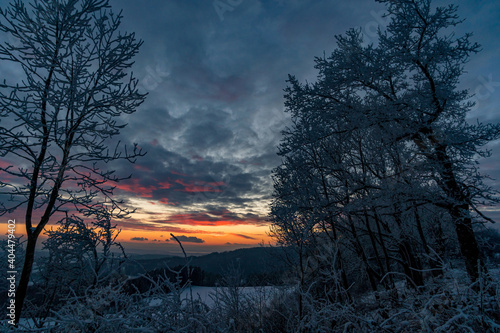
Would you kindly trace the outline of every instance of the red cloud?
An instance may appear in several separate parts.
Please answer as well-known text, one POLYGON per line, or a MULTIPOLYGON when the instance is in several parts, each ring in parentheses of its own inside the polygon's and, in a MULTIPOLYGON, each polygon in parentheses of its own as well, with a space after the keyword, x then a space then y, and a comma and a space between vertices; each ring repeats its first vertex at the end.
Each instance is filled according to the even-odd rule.
POLYGON ((191 230, 173 226, 168 225, 164 220, 155 220, 151 222, 147 222, 139 221, 135 219, 131 218, 131 219, 116 221, 120 229, 121 228, 126 228, 132 230, 139 230, 165 232, 172 232, 178 234, 213 234, 224 235, 224 232, 220 232, 200 230, 191 230))
POLYGON ((150 171, 152 170, 148 167, 142 165, 136 164, 134 164, 134 169, 141 171, 150 171))
POLYGON ((8 166, 12 166, 13 164, 9 162, 2 160, 0 160, 0 168, 7 168, 8 166))
POLYGON ((240 217, 235 214, 228 211, 222 212, 197 213, 177 214, 170 216, 166 222, 171 223, 188 225, 203 226, 220 226, 225 225, 248 224, 261 224, 266 221, 258 216, 248 217, 240 217))
MULTIPOLYGON (((157 189, 168 189, 173 185, 166 181, 158 183, 158 186, 148 185, 149 186, 144 186, 139 183, 139 179, 135 178, 126 181, 128 182, 123 184, 119 183, 115 186, 120 190, 133 193, 145 198, 153 198, 153 191, 157 189)), ((161 198, 159 201, 164 204, 168 204, 173 205, 173 203, 169 203, 167 198, 161 198)))
MULTIPOLYGON (((2 180, 6 182, 17 179, 17 177, 6 172, 3 172, 3 169, 1 174, 0 172, 0 180, 2 180)), ((0 160, 0 168, 4 169, 4 170, 11 166, 10 171, 15 172, 16 172, 19 170, 15 167, 14 167, 12 163, 5 161, 0 160)))
POLYGON ((157 184, 161 185, 157 188, 162 189, 169 189, 172 185, 171 183, 164 181, 166 182, 161 182, 157 184))
POLYGON ((168 199, 169 198, 162 198, 161 197, 160 202, 167 205, 172 205, 176 206, 175 205, 174 203, 170 203, 168 199))
POLYGON ((131 192, 137 194, 142 197, 151 198, 152 198, 152 192, 155 188, 152 186, 143 186, 139 184, 139 180, 136 178, 132 178, 134 179, 129 180, 127 184, 118 184, 117 183, 116 188, 127 192, 131 192))
POLYGON ((169 171, 171 172, 171 174, 182 176, 187 177, 188 175, 178 172, 174 170, 169 171))
POLYGON ((221 220, 210 216, 206 214, 177 214, 171 216, 168 220, 168 222, 172 223, 188 225, 205 226, 214 226, 227 225, 238 224, 234 221, 228 220, 221 220))
POLYGON ((130 219, 126 220, 121 220, 116 222, 121 229, 121 227, 134 230, 161 231, 167 232, 186 233, 200 233, 193 230, 187 230, 182 228, 170 226, 161 225, 160 223, 148 223, 140 222, 134 219, 130 219))

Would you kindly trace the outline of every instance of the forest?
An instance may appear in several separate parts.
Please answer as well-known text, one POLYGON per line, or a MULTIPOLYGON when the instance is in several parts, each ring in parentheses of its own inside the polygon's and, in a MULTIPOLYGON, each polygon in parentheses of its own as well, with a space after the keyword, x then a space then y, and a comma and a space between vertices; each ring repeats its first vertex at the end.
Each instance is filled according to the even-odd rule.
POLYGON ((129 257, 119 240, 119 222, 135 212, 113 193, 118 183, 130 177, 116 174, 112 163, 134 163, 147 153, 138 144, 128 147, 117 140, 126 123, 124 116, 133 114, 147 98, 131 69, 143 43, 132 33, 120 32, 121 14, 113 13, 107 0, 37 0, 28 5, 20 0, 0 9, 0 61, 11 64, 23 78, 18 82, 6 77, 0 85, 0 156, 17 164, 0 162, 0 216, 7 220, 14 212, 22 214, 16 228, 26 230, 24 237, 15 237, 10 230, 1 241, 0 255, 2 303, 5 315, 0 322, 1 331, 46 332, 500 332, 500 237, 486 211, 499 205, 500 196, 477 162, 491 156, 491 144, 500 139, 500 124, 471 121, 472 93, 460 85, 468 60, 482 49, 468 33, 458 37, 453 30, 463 22, 455 5, 437 6, 429 0, 377 0, 385 6, 388 25, 378 30, 376 41, 365 42, 361 29, 354 28, 337 37, 334 52, 315 58, 316 81, 306 83, 289 74, 284 93, 284 109, 291 121, 276 144, 281 163, 270 174, 273 184, 268 217, 272 247, 208 256, 203 260, 190 257, 179 238, 170 234, 184 256, 159 262, 140 262, 129 257), (223 259, 232 264, 222 273, 212 266, 223 259), (196 292, 201 285, 210 287, 209 298, 202 299, 196 292), (20 269, 14 286, 8 278, 15 267, 20 269), (266 257, 274 268, 259 269, 266 257), (45 228, 56 223, 57 229, 45 228))

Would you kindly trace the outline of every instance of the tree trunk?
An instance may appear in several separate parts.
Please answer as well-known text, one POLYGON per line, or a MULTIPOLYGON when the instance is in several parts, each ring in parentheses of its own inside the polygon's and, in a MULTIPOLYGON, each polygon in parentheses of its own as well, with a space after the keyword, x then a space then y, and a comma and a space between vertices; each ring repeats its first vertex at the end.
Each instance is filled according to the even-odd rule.
POLYGON ((34 260, 35 250, 37 240, 37 236, 32 235, 34 236, 28 237, 27 247, 25 253, 25 259, 22 272, 16 292, 15 299, 15 324, 17 325, 21 317, 24 301, 26 297, 29 282, 32 270, 34 260))
MULTIPOLYGON (((333 264, 337 271, 340 271, 341 279, 341 284, 344 290, 343 290, 346 294, 349 301, 351 300, 351 296, 349 292, 348 293, 349 285, 346 273, 343 264, 342 254, 340 248, 340 244, 338 243, 338 239, 335 225, 331 210, 328 213, 328 221, 331 227, 332 231, 333 241, 336 245, 337 252, 338 256, 333 264)), ((327 183, 325 177, 323 173, 321 173, 322 185, 324 195, 328 203, 330 203, 330 200, 327 187, 327 183)), ((316 153, 314 157, 317 157, 316 153)), ((328 234, 327 230, 326 232, 327 236, 328 234)), ((339 292, 342 294, 342 291, 339 292)))
POLYGON ((376 239, 370 225, 370 220, 367 212, 365 208, 364 211, 364 217, 365 223, 367 230, 371 243, 374 253, 376 261, 379 267, 380 273, 381 276, 385 276, 386 272, 385 271, 381 260, 380 257, 376 242, 376 239))
POLYGON ((456 230, 461 252, 464 259, 467 272, 472 282, 475 282, 479 276, 479 268, 478 263, 481 257, 478 245, 472 226, 472 220, 469 214, 470 205, 469 204, 469 199, 462 189, 455 176, 455 172, 452 164, 447 154, 445 145, 438 145, 436 149, 436 159, 442 166, 442 170, 441 174, 443 178, 442 187, 444 191, 452 200, 452 204, 449 212, 455 225, 456 230))
POLYGON ((472 221, 470 217, 468 217, 468 205, 463 205, 459 207, 454 207, 451 211, 452 218, 455 222, 455 228, 460 246, 461 254, 463 255, 467 272, 473 282, 479 278, 479 264, 481 257, 480 252, 472 226, 472 221))
POLYGON ((344 290, 338 290, 338 288, 336 288, 338 293, 342 295, 343 294, 347 295, 346 296, 348 302, 352 299, 350 293, 348 292, 349 286, 349 285, 346 273, 344 268, 342 254, 340 249, 340 245, 337 241, 337 236, 335 228, 333 222, 331 222, 331 224, 333 232, 334 241, 338 243, 336 243, 336 248, 337 254, 334 258, 334 262, 333 264, 337 272, 340 272, 341 280, 341 285, 343 289, 344 290))
POLYGON ((402 264, 404 272, 409 282, 410 286, 415 287, 423 286, 424 284, 423 276, 420 262, 418 260, 415 256, 412 248, 408 240, 404 239, 398 245, 399 252, 402 258, 402 264))
POLYGON ((380 281, 380 277, 370 265, 367 258, 361 243, 358 237, 356 229, 352 220, 352 216, 348 215, 348 219, 350 224, 351 232, 353 236, 354 240, 352 242, 354 246, 356 254, 360 257, 365 265, 366 273, 367 273, 372 290, 376 292, 377 290, 377 285, 380 281))
POLYGON ((418 232, 422 243, 422 245, 429 259, 429 264, 431 268, 432 274, 435 278, 436 277, 443 275, 443 273, 442 269, 439 265, 438 261, 435 258, 435 254, 434 256, 431 252, 425 236, 424 233, 422 225, 420 216, 418 212, 418 208, 414 205, 414 214, 418 232))
MULTIPOLYGON (((381 246, 384 256, 384 260, 385 264, 386 272, 391 272, 391 267, 390 258, 388 252, 382 232, 381 227, 382 223, 375 209, 373 209, 374 214, 374 218, 376 223, 377 230, 379 238, 379 242, 381 246)), ((384 286, 389 289, 394 289, 395 287, 394 281, 392 276, 390 273, 385 280, 384 278, 384 286)), ((385 232, 389 233, 385 224, 383 225, 385 232)))

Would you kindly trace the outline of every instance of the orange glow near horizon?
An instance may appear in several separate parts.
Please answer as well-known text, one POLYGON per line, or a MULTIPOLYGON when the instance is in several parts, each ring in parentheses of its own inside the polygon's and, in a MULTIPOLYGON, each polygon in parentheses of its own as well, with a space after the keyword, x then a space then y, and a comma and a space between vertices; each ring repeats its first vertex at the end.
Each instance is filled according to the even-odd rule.
MULTIPOLYGON (((137 177, 116 185, 118 199, 125 198, 128 206, 138 208, 128 219, 123 219, 112 221, 120 232, 117 238, 118 242, 131 244, 135 249, 139 248, 145 252, 159 244, 176 244, 169 234, 174 234, 185 246, 208 247, 229 247, 233 248, 257 246, 271 243, 272 239, 268 235, 270 225, 264 221, 268 209, 267 202, 257 200, 253 201, 253 207, 249 208, 228 204, 223 208, 208 209, 204 203, 195 200, 188 206, 179 206, 168 199, 168 194, 159 196, 156 191, 169 189, 173 191, 180 191, 188 193, 219 192, 223 191, 227 185, 222 181, 204 181, 192 179, 183 180, 179 179, 171 181, 167 180, 152 184, 142 184, 137 177)), ((16 220, 16 233, 18 237, 26 234, 24 219, 16 220)), ((8 217, 4 217, 4 223, 0 223, 0 234, 7 234, 7 223, 8 217)), ((62 217, 54 218, 51 225, 46 226, 45 230, 55 229, 59 226, 54 222, 62 217)), ((47 237, 46 232, 42 232, 40 243, 47 237)))
MULTIPOLYGON (((213 246, 231 245, 254 246, 271 243, 272 239, 268 235, 269 227, 265 225, 219 225, 205 226, 201 229, 196 226, 196 229, 191 226, 175 226, 171 228, 178 228, 178 230, 149 230, 138 227, 132 227, 120 226, 120 222, 117 222, 117 228, 120 232, 117 238, 117 242, 131 242, 139 244, 143 244, 146 249, 148 244, 156 243, 170 243, 175 244, 175 241, 171 240, 171 233, 181 238, 182 244, 191 244, 213 246), (180 237, 188 237, 184 240, 180 237), (198 239, 204 242, 197 241, 198 239), (196 241, 189 241, 193 239, 196 241)), ((23 222, 16 220, 16 227, 15 232, 16 238, 26 234, 26 230, 23 222)), ((0 235, 7 235, 7 220, 0 224, 0 235)), ((56 229, 59 225, 47 225, 44 230, 56 229)), ((46 231, 41 236, 42 240, 46 238, 46 231)))
MULTIPOLYGON (((237 226, 230 226, 232 227, 223 229, 217 228, 210 230, 203 230, 203 232, 188 232, 180 233, 172 232, 177 237, 181 236, 192 237, 203 240, 203 242, 192 242, 180 240, 183 244, 190 243, 188 244, 208 245, 215 246, 228 244, 253 245, 257 246, 262 243, 266 244, 271 241, 270 237, 266 234, 268 227, 262 227, 244 228, 243 230, 237 226)), ((170 236, 171 232, 166 231, 156 231, 140 230, 122 229, 117 239, 118 241, 143 243, 141 244, 164 242, 175 243, 170 236)))

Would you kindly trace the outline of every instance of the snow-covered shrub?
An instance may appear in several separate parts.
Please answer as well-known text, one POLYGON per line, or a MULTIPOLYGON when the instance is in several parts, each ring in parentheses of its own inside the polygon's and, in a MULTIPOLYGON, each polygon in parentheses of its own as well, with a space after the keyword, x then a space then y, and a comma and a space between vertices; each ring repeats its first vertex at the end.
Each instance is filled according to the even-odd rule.
POLYGON ((196 299, 185 299, 181 297, 183 289, 189 288, 188 284, 180 285, 179 280, 173 281, 165 277, 160 279, 150 280, 152 288, 145 292, 131 293, 124 288, 125 282, 118 284, 89 289, 88 293, 82 297, 70 298, 62 309, 54 313, 54 319, 57 324, 56 332, 132 332, 197 332, 207 326, 207 307, 196 299))

